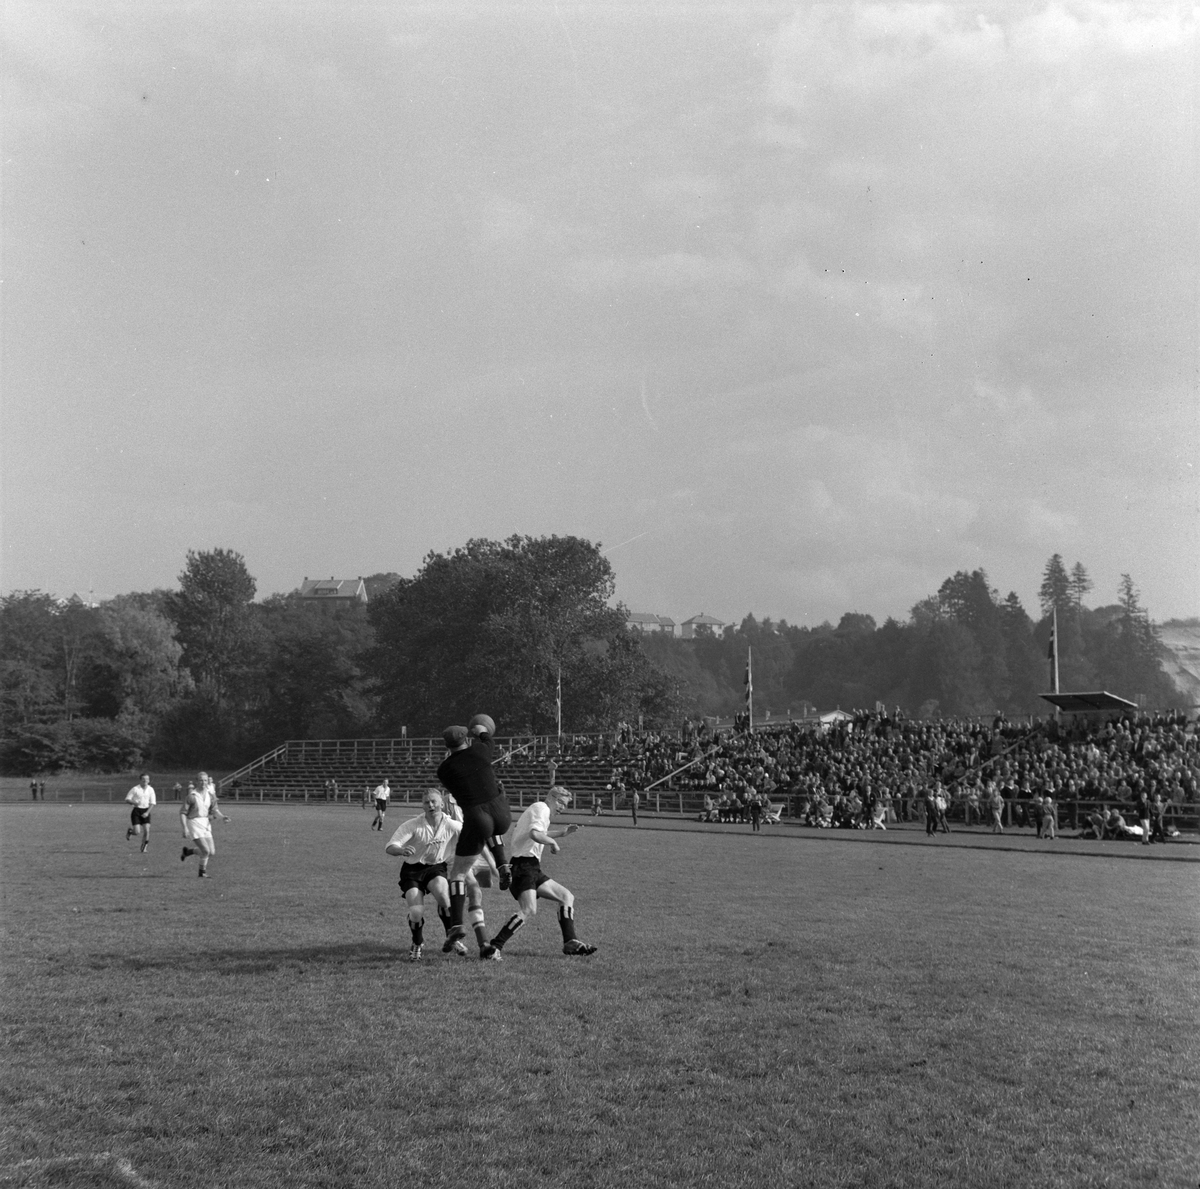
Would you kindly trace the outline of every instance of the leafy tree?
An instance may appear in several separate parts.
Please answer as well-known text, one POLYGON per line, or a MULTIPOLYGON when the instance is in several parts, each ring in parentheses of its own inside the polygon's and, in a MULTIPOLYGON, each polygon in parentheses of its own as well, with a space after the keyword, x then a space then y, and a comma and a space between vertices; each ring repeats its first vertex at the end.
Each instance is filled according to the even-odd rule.
POLYGON ((664 714, 667 689, 640 649, 628 648, 625 610, 607 605, 615 590, 611 566, 594 544, 572 536, 538 538, 515 536, 503 542, 476 539, 448 554, 431 553, 413 579, 401 579, 367 606, 378 639, 372 660, 380 691, 380 723, 391 732, 403 724, 417 731, 435 731, 482 708, 514 730, 554 730, 558 676, 562 674, 564 723, 570 728, 611 726, 614 715, 664 714))
POLYGON ((165 615, 135 596, 119 596, 100 607, 98 619, 106 648, 95 659, 87 676, 87 700, 90 714, 108 717, 136 715, 151 719, 163 713, 175 699, 189 692, 192 686, 190 674, 181 667, 183 650, 176 637, 174 626, 165 615))
POLYGON ((256 609, 262 640, 262 662, 258 669, 254 713, 262 747, 290 738, 350 737, 368 732, 375 705, 364 663, 374 642, 374 632, 366 616, 352 608, 329 616, 324 606, 314 606, 294 594, 273 596, 256 609))
POLYGON ((31 723, 50 721, 58 716, 61 706, 57 666, 56 627, 57 605, 52 596, 39 591, 18 591, 0 599, 0 706, 6 731, 31 723))
POLYGON ((1009 592, 999 609, 1005 662, 1009 677, 1010 693, 1008 701, 999 705, 1001 709, 1013 714, 1039 714, 1045 711, 1046 705, 1038 695, 1049 689, 1046 674, 1045 647, 1039 648, 1034 639, 1034 626, 1015 592, 1009 592))
POLYGON ((1133 699, 1143 695, 1151 707, 1181 706, 1183 699, 1163 669, 1158 631, 1140 601, 1141 596, 1129 574, 1121 574, 1117 606, 1107 616, 1102 608, 1093 617, 1092 645, 1099 682, 1119 695, 1133 699))
POLYGON ((167 596, 167 610, 176 627, 184 662, 202 691, 220 710, 238 691, 252 667, 257 639, 251 608, 257 585, 247 570, 243 556, 231 550, 217 549, 203 552, 188 551, 186 569, 179 575, 180 591, 167 596))
POLYGON ((69 720, 80 712, 84 702, 83 681, 87 668, 104 646, 98 613, 75 598, 65 603, 39 591, 16 592, 0 601, 0 692, 6 725, 51 721, 58 718, 69 720))

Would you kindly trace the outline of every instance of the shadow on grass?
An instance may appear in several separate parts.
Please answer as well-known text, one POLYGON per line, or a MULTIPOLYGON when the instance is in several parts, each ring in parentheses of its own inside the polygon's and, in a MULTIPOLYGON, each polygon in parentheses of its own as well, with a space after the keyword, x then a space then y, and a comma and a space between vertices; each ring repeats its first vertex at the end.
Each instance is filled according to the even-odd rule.
POLYGON ((288 948, 188 951, 165 953, 153 956, 99 955, 92 961, 118 965, 130 971, 170 970, 176 972, 192 972, 210 975, 251 975, 267 973, 281 969, 323 967, 345 967, 364 968, 390 966, 407 957, 399 946, 369 941, 332 945, 299 946, 288 948))

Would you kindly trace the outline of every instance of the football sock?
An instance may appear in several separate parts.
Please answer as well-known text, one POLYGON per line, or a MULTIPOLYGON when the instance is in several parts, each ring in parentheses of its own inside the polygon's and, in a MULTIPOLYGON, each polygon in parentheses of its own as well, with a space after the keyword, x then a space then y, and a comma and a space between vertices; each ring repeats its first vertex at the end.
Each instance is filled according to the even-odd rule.
POLYGON ((468 913, 468 919, 481 948, 488 943, 484 917, 484 912, 482 908, 471 908, 468 913))
POLYGON ((498 835, 489 840, 488 847, 491 852, 497 867, 503 867, 507 862, 504 843, 502 835, 498 835))
POLYGON ((454 879, 450 884, 450 913, 452 926, 461 927, 463 921, 466 898, 466 887, 464 878, 454 879))
POLYGON ((443 908, 439 906, 437 911, 446 933, 448 936, 453 926, 453 922, 450 909, 448 908, 443 908))
POLYGON ((413 944, 419 946, 423 944, 423 917, 418 919, 409 921, 409 925, 412 936, 413 944))
POLYGON ((573 906, 559 906, 558 917, 564 943, 571 941, 576 939, 573 906))
POLYGON ((514 913, 492 940, 491 944, 497 948, 502 948, 525 923, 524 917, 518 913, 514 913))

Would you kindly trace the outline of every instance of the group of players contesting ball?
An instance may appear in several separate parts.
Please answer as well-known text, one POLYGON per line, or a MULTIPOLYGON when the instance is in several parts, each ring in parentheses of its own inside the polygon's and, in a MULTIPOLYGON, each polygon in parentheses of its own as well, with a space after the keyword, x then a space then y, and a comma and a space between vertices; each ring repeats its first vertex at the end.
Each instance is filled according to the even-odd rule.
MULTIPOLYGON (((449 753, 436 772, 442 788, 427 788, 422 797, 423 814, 402 823, 386 845, 387 854, 404 859, 399 884, 406 900, 411 938, 410 959, 420 960, 424 947, 424 900, 432 896, 446 931, 442 952, 467 956, 465 917, 470 921, 483 960, 500 961, 502 948, 536 911, 539 897, 557 903, 564 955, 588 956, 598 948, 576 938, 574 897, 569 889, 544 875, 539 864, 544 849, 559 852, 558 839, 578 831, 578 824, 551 828, 551 817, 571 805, 571 792, 556 784, 521 814, 513 834, 511 858, 503 841, 513 822, 509 804, 493 768, 495 723, 483 713, 471 719, 468 727, 451 726, 442 733, 449 753), (487 938, 481 890, 494 880, 517 900, 517 909, 493 938, 487 938), (447 855, 453 842, 453 859, 448 872, 447 855)), ((209 860, 216 852, 211 829, 211 817, 229 820, 219 808, 215 785, 205 773, 199 773, 199 787, 191 783, 181 800, 180 815, 184 841, 180 861, 199 854, 199 877, 206 877, 209 860)), ((149 846, 151 810, 157 801, 147 773, 125 798, 132 807, 126 838, 139 837, 143 854, 149 846)), ((389 792, 386 779, 376 791, 376 815, 371 827, 382 830, 389 792)))
MULTIPOLYGON (((465 917, 470 921, 483 960, 500 961, 502 948, 536 911, 539 897, 557 903, 564 955, 577 956, 593 955, 597 947, 577 939, 573 893, 541 872, 540 861, 544 848, 559 852, 558 839, 577 831, 578 825, 551 828, 551 818, 569 806, 572 794, 556 784, 522 813, 513 832, 511 857, 506 853, 504 838, 512 824, 511 810, 493 769, 495 723, 486 715, 478 714, 465 726, 450 726, 442 734, 449 753, 436 771, 441 788, 428 788, 422 798, 423 814, 401 824, 386 845, 387 854, 404 859, 399 882, 406 899, 411 940, 410 959, 420 960, 424 945, 424 899, 432 896, 446 931, 443 952, 467 956, 465 917), (482 888, 490 886, 494 875, 500 890, 509 890, 518 907, 494 937, 487 938, 482 901, 482 888), (452 842, 455 850, 448 871, 446 858, 452 842)), ((386 807, 377 803, 377 817, 386 807)))

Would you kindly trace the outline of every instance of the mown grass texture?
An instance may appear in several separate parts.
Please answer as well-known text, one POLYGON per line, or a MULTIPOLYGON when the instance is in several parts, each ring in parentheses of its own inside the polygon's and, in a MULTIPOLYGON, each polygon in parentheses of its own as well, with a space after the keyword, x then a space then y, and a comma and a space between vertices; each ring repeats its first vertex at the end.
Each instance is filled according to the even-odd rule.
MULTIPOLYGON (((424 961, 410 964, 397 867, 363 813, 343 807, 237 807, 206 882, 179 860, 177 818, 159 812, 148 855, 122 840, 127 819, 118 805, 0 808, 0 880, 3 886, 5 1063, 0 1184, 7 1186, 462 1186, 932 1186, 1196 1185, 1200 1180, 1196 864, 868 843, 864 837, 597 827, 575 834, 545 866, 576 893, 580 936, 602 947, 592 959, 566 959, 549 907, 514 939, 500 964, 444 957, 432 912, 424 961)), ((493 890, 486 904, 493 931, 511 911, 511 898, 493 890)))

